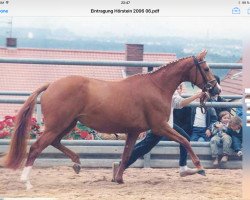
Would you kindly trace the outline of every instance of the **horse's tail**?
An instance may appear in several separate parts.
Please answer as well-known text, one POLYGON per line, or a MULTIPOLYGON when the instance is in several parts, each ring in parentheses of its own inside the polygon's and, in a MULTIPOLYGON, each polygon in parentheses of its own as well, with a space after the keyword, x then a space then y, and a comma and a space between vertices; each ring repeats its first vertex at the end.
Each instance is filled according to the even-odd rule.
POLYGON ((9 151, 5 156, 4 159, 4 166, 8 168, 15 169, 19 168, 21 165, 23 161, 26 156, 27 144, 27 140, 30 136, 26 133, 29 131, 32 114, 36 103, 36 99, 40 93, 44 91, 48 88, 49 84, 46 84, 38 89, 30 95, 30 96, 26 101, 18 113, 15 120, 14 134, 12 136, 9 151))

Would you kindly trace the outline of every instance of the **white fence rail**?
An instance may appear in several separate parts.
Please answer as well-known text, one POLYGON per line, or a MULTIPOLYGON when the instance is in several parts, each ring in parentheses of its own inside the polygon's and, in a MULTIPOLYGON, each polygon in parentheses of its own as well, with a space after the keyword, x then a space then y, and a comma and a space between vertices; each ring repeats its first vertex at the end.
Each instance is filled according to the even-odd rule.
MULTIPOLYGON (((123 150, 125 142, 123 141, 102 140, 100 141, 88 141, 86 140, 68 141, 65 140, 61 142, 80 156, 81 162, 83 167, 88 167, 92 168, 103 167, 107 168, 111 167, 114 161, 119 161, 121 157, 123 150)), ((150 153, 145 155, 144 158, 139 159, 131 166, 139 168, 143 167, 162 168, 167 168, 178 167, 179 157, 179 146, 176 142, 168 141, 161 141, 150 153)), ((68 158, 61 152, 51 146, 45 149, 38 159, 36 161, 36 165, 48 167, 53 166, 72 166, 72 161, 68 158)), ((212 162, 211 152, 210 147, 208 142, 190 142, 195 152, 199 157, 202 163, 205 168, 213 168, 212 162)), ((242 168, 242 160, 233 153, 230 155, 228 163, 221 166, 223 168, 237 169, 242 168)), ((6 139, 2 139, 0 142, 0 154, 4 155, 3 154, 7 152, 10 140, 6 139)), ((188 165, 193 166, 190 158, 188 161, 188 165)), ((33 143, 35 141, 33 139, 29 144, 33 143)))

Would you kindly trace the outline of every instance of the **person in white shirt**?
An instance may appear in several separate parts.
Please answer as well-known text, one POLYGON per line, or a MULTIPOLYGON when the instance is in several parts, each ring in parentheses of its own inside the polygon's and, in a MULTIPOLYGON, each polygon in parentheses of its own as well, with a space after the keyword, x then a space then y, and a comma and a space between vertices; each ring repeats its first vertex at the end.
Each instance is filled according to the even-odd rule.
POLYGON ((202 113, 201 110, 201 108, 197 107, 196 108, 192 108, 191 117, 192 117, 191 122, 192 125, 193 123, 192 130, 191 141, 198 141, 202 142, 206 141, 210 141, 211 137, 210 139, 211 132, 209 129, 209 128, 213 123, 217 122, 218 118, 216 112, 216 110, 212 107, 208 107, 206 113, 202 113))

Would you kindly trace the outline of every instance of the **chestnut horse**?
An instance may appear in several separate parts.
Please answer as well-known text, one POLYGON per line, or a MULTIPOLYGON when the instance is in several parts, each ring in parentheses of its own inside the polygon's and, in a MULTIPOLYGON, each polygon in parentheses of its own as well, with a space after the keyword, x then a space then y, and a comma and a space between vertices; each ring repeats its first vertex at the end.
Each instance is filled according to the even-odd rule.
POLYGON ((193 151, 189 142, 177 132, 169 126, 168 121, 170 113, 172 96, 178 85, 184 81, 188 81, 196 85, 204 91, 220 92, 220 88, 204 59, 207 51, 203 51, 199 55, 180 59, 165 65, 153 72, 131 76, 120 81, 106 81, 78 76, 71 76, 60 79, 50 84, 45 85, 35 91, 31 95, 26 101, 17 115, 15 123, 15 132, 12 138, 9 153, 6 155, 5 166, 9 168, 16 169, 20 167, 26 156, 27 140, 27 133, 30 127, 30 121, 38 95, 42 92, 41 101, 42 111, 44 118, 45 131, 35 143, 31 145, 23 172, 20 179, 26 183, 27 188, 31 187, 29 180, 29 176, 32 167, 35 160, 47 146, 51 145, 63 152, 66 155, 75 163, 73 167, 77 174, 80 170, 80 157, 60 143, 63 136, 69 132, 76 124, 78 120, 85 125, 101 132, 114 133, 127 133, 127 137, 121 163, 116 175, 115 181, 119 183, 123 183, 123 173, 139 133, 151 129, 155 134, 167 137, 183 145, 187 150, 195 166, 199 169, 201 174, 205 173, 199 159, 193 151))

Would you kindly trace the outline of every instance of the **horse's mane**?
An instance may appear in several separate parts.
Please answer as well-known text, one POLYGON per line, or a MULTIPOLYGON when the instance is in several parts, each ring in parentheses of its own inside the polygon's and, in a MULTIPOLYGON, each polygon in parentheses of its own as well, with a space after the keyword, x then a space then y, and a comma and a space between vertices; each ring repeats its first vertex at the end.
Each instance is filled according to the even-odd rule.
POLYGON ((147 74, 153 74, 158 72, 162 70, 175 64, 179 62, 180 61, 182 61, 192 57, 193 56, 189 56, 187 57, 181 58, 170 62, 166 64, 161 66, 157 69, 153 71, 146 73, 147 74))
POLYGON ((180 61, 182 61, 192 57, 193 56, 187 56, 189 57, 184 57, 170 62, 157 68, 156 70, 145 73, 141 73, 130 76, 131 77, 144 76, 158 73, 160 71, 166 68, 168 68, 173 65, 179 62, 180 61))

